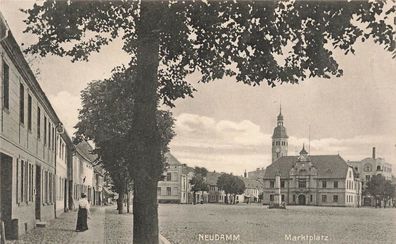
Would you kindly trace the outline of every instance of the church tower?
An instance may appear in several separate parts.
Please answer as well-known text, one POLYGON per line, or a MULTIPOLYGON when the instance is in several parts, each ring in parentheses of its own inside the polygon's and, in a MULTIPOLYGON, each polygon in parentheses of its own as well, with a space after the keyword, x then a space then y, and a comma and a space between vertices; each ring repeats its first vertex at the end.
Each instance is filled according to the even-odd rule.
POLYGON ((282 112, 280 106, 280 112, 277 118, 277 125, 274 129, 273 135, 272 138, 272 162, 276 161, 278 159, 283 156, 287 156, 288 148, 288 135, 287 137, 286 129, 283 124, 283 117, 282 112))

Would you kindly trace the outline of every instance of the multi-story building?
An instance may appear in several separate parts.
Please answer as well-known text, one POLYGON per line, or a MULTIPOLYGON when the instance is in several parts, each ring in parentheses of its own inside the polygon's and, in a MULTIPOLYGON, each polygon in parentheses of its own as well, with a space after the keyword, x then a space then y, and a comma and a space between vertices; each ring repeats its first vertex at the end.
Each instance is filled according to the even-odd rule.
POLYGON ((93 192, 92 205, 99 205, 99 206, 104 204, 103 200, 104 180, 105 170, 100 166, 102 165, 96 165, 92 168, 94 169, 93 172, 94 172, 92 181, 93 183, 93 192))
MULTIPOLYGON (((361 206, 361 182, 357 174, 352 167, 348 165, 342 157, 338 155, 309 155, 303 146, 299 156, 281 156, 274 161, 266 169, 263 181, 263 204, 269 204, 277 200, 278 196, 280 201, 287 203, 285 204, 300 205, 333 206, 361 206), (276 178, 280 179, 279 186, 276 183, 276 178)), ((272 151, 278 151, 274 148, 282 147, 280 151, 287 152, 287 142, 281 144, 273 143, 272 151)), ((279 125, 279 120, 283 121, 283 115, 280 120, 278 116, 278 129, 279 125)))
POLYGON ((262 180, 265 174, 265 168, 257 168, 257 169, 253 171, 247 172, 247 178, 255 180, 262 180))
POLYGON ((170 153, 166 153, 165 156, 167 167, 166 171, 164 173, 164 180, 158 182, 157 194, 159 203, 187 203, 191 202, 192 197, 190 195, 190 191, 191 187, 189 182, 192 177, 192 169, 185 165, 181 163, 170 153))
POLYGON ((218 188, 217 183, 218 178, 221 176, 221 173, 213 172, 208 172, 206 177, 206 181, 208 185, 209 189, 208 194, 208 202, 211 203, 224 203, 225 201, 226 195, 224 191, 218 188))
POLYGON ((236 196, 236 201, 239 202, 243 203, 243 202, 247 203, 251 203, 258 202, 259 200, 259 195, 262 191, 262 183, 256 179, 251 179, 244 177, 240 177, 243 181, 245 185, 245 189, 244 193, 236 196))
POLYGON ((0 88, 1 92, 0 113, 0 217, 5 226, 5 234, 7 239, 15 239, 32 228, 39 222, 44 222, 55 217, 57 210, 57 202, 63 209, 60 193, 56 190, 62 186, 58 185, 56 176, 57 170, 60 178, 64 180, 68 162, 67 157, 59 157, 59 148, 58 140, 68 143, 67 135, 62 128, 61 122, 35 77, 23 55, 4 18, 0 12, 0 24, 2 28, 0 40, 0 88))
POLYGON ((96 160, 96 156, 92 154, 92 148, 87 141, 83 141, 75 146, 75 151, 73 157, 73 191, 74 207, 78 206, 78 200, 80 199, 81 193, 85 193, 87 196, 87 200, 92 203, 93 199, 93 185, 94 187, 93 181, 94 173, 93 164, 96 160))
MULTIPOLYGON (((374 146, 372 149, 372 156, 359 161, 348 161, 347 163, 354 168, 355 171, 359 173, 362 183, 363 191, 367 187, 367 183, 372 177, 376 175, 380 175, 384 176, 386 180, 392 180, 392 165, 384 160, 385 159, 376 156, 376 149, 374 146)), ((368 195, 363 195, 363 205, 368 206, 375 206, 375 200, 372 196, 368 195)))
POLYGON ((73 145, 71 140, 63 128, 59 127, 57 132, 62 134, 56 136, 56 161, 55 184, 55 195, 56 200, 55 204, 56 214, 58 216, 63 212, 69 210, 71 206, 69 198, 70 198, 70 180, 68 171, 71 170, 72 158, 73 145))
POLYGON ((367 182, 371 179, 372 176, 376 175, 380 175, 384 176, 386 180, 391 180, 392 178, 392 165, 389 163, 385 161, 385 159, 378 157, 376 157, 376 149, 374 146, 372 149, 372 157, 369 157, 359 161, 348 161, 347 163, 353 167, 360 175, 363 183, 363 186, 365 186, 367 182))

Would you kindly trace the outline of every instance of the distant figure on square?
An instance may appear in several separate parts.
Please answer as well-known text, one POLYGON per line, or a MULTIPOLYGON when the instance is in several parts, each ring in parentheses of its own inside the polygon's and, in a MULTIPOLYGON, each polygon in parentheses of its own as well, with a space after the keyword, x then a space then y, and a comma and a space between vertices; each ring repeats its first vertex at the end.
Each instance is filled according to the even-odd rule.
POLYGON ((81 193, 81 198, 79 201, 79 205, 77 221, 76 230, 77 232, 84 231, 88 230, 87 219, 90 213, 89 210, 90 206, 85 193, 81 193))

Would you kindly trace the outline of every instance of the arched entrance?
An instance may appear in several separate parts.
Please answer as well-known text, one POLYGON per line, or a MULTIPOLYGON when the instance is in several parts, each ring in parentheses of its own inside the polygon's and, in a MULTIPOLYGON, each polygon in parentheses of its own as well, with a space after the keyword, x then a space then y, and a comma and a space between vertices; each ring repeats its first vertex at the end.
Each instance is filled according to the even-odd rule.
POLYGON ((302 194, 298 196, 298 204, 301 205, 306 205, 306 199, 305 195, 302 194))

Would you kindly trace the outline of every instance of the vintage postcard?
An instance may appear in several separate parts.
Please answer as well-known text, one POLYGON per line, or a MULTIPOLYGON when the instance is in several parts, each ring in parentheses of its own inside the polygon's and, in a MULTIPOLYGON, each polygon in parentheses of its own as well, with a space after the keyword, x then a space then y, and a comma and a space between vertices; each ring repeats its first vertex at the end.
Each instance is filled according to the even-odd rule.
POLYGON ((396 243, 396 228, 396 16, 395 1, 334 1, 174 0, 170 1, 144 0, 0 0, 0 244, 55 243, 131 243, 140 244, 169 243, 180 244, 203 243, 396 243))

